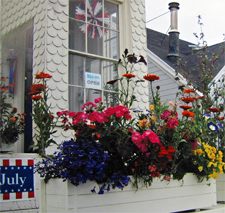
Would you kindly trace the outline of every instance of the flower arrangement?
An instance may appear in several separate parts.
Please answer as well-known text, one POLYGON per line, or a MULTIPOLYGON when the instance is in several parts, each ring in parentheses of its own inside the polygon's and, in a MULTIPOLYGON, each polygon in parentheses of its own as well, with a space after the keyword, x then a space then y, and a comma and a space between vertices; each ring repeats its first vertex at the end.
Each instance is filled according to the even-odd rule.
POLYGON ((0 139, 1 137, 3 143, 10 144, 14 143, 19 139, 19 135, 23 133, 24 131, 24 124, 25 126, 24 119, 25 113, 19 114, 21 113, 17 113, 17 108, 12 106, 11 102, 12 102, 13 97, 6 91, 9 91, 9 86, 6 86, 5 83, 6 80, 3 76, 1 79, 1 86, 0 91, 1 95, 0 108, 1 112, 0 125, 0 139))
POLYGON ((56 132, 54 129, 56 125, 56 121, 53 115, 50 110, 50 106, 47 102, 48 92, 46 84, 46 79, 50 79, 52 76, 46 73, 42 72, 36 74, 35 79, 37 79, 38 83, 35 83, 31 86, 29 96, 30 94, 33 101, 32 114, 33 120, 36 125, 36 129, 35 127, 36 132, 34 135, 34 139, 36 140, 32 146, 33 148, 34 146, 34 152, 36 152, 42 156, 45 156, 45 149, 52 144, 56 144, 56 142, 50 136, 56 132))
MULTIPOLYGON (((36 170, 43 177, 47 180, 51 178, 60 177, 66 180, 70 180, 75 186, 90 180, 96 181, 100 185, 99 194, 103 194, 107 190, 117 187, 121 189, 130 182, 137 188, 140 180, 143 180, 146 185, 151 185, 153 178, 157 177, 169 181, 171 178, 176 179, 182 179, 187 172, 192 172, 197 175, 200 179, 204 177, 208 178, 212 177, 216 178, 217 174, 223 172, 224 166, 222 159, 223 153, 217 150, 215 141, 210 140, 215 136, 210 126, 208 129, 205 118, 202 115, 202 108, 198 106, 199 102, 203 98, 197 98, 193 95, 197 92, 192 89, 183 89, 181 100, 185 103, 180 106, 184 111, 181 116, 177 114, 177 103, 170 103, 170 106, 161 103, 160 98, 159 85, 154 92, 151 82, 160 80, 159 76, 149 74, 142 77, 150 83, 152 98, 149 109, 144 112, 137 110, 132 110, 132 104, 136 99, 133 93, 134 87, 137 83, 144 80, 134 80, 135 76, 132 72, 133 66, 137 63, 146 63, 143 57, 138 58, 135 54, 128 54, 127 48, 119 61, 127 72, 118 80, 123 85, 117 91, 118 105, 106 108, 103 104, 101 97, 95 99, 95 103, 89 102, 84 104, 81 112, 76 112, 62 111, 57 113, 62 123, 62 127, 65 131, 74 130, 74 138, 69 141, 65 141, 58 147, 59 151, 49 158, 38 163, 36 170), (135 113, 135 117, 133 119, 131 113, 135 113), (206 141, 201 143, 201 139, 206 141)), ((211 110, 215 115, 217 120, 219 115, 216 109, 211 110)), ((108 82, 111 86, 117 81, 115 80, 108 82)))

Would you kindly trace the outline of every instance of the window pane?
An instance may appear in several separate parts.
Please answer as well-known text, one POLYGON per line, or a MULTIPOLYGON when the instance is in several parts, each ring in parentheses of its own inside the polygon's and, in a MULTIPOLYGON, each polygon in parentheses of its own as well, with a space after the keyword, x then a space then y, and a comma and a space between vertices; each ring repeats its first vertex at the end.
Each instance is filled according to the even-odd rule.
POLYGON ((105 52, 105 56, 111 58, 117 59, 119 58, 118 53, 118 46, 119 38, 118 40, 119 33, 115 31, 109 30, 105 38, 104 46, 105 52))
POLYGON ((116 98, 116 94, 112 92, 106 91, 104 91, 104 96, 103 101, 105 106, 106 104, 106 107, 113 106, 115 106, 119 104, 116 98))
POLYGON ((96 59, 89 58, 76 55, 70 55, 69 58, 69 84, 73 85, 84 86, 84 80, 85 72, 88 72, 97 74, 101 74, 101 67, 100 60, 96 59))
POLYGON ((75 20, 70 19, 69 22, 69 48, 72 49, 79 51, 85 52, 85 35, 83 31, 84 30, 85 32, 86 28, 86 24, 83 22, 79 22, 75 20))
POLYGON ((118 6, 119 5, 115 4, 105 1, 105 12, 107 11, 109 15, 109 24, 108 28, 116 30, 120 29, 118 27, 118 6))
POLYGON ((97 98, 101 97, 101 90, 90 89, 86 89, 86 102, 90 102, 89 101, 94 103, 94 100, 97 98))
POLYGON ((104 61, 102 62, 103 64, 103 72, 102 74, 103 78, 102 76, 103 80, 103 85, 106 85, 107 82, 118 78, 118 74, 116 64, 108 61, 104 61))
POLYGON ((69 87, 69 111, 74 111, 76 112, 81 111, 81 107, 83 106, 84 102, 84 88, 77 87, 73 86, 74 87, 70 86, 69 87))

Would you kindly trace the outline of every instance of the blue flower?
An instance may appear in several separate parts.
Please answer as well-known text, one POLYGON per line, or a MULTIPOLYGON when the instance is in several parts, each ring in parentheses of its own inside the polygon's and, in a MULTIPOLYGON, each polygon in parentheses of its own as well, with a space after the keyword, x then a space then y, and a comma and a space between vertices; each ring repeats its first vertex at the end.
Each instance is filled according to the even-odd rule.
POLYGON ((205 120, 206 120, 212 117, 210 114, 208 114, 204 113, 205 120))
POLYGON ((223 126, 221 123, 217 123, 217 125, 220 129, 224 127, 223 126))
POLYGON ((218 126, 215 124, 211 122, 207 124, 208 128, 213 132, 219 131, 218 130, 218 126))

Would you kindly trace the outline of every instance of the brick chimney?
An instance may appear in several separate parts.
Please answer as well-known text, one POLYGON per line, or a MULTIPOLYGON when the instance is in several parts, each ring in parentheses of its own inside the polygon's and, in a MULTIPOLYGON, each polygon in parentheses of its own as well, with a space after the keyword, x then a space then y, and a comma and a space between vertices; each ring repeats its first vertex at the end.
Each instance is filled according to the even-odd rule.
POLYGON ((171 16, 171 24, 169 34, 169 52, 167 56, 170 61, 177 65, 178 65, 179 51, 179 37, 178 24, 178 20, 177 15, 179 7, 179 3, 175 2, 171 2, 170 4, 169 2, 169 8, 171 16))

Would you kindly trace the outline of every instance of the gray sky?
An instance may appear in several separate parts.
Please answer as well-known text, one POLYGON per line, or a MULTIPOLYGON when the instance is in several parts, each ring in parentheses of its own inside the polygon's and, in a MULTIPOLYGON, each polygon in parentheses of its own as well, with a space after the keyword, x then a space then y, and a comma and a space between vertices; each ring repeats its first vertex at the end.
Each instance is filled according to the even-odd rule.
MULTIPOLYGON (((169 11, 168 6, 169 2, 176 2, 180 3, 180 8, 178 11, 178 29, 180 33, 180 38, 182 39, 196 44, 198 40, 194 37, 193 33, 197 33, 199 35, 201 32, 200 26, 198 23, 198 15, 201 15, 202 21, 203 23, 202 30, 205 35, 205 39, 208 45, 212 45, 224 41, 225 36, 222 34, 225 34, 225 0, 171 0, 145 0, 146 4, 146 21, 150 20, 160 15, 169 11)), ((170 24, 170 13, 168 13, 156 19, 151 21, 146 24, 147 28, 149 28, 166 34, 170 24)))

